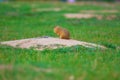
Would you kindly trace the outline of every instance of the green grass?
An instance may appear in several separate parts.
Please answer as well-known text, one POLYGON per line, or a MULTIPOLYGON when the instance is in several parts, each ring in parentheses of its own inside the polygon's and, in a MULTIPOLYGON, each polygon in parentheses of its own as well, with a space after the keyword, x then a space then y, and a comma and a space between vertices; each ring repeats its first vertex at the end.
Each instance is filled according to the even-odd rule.
MULTIPOLYGON (((74 5, 62 3, 53 4, 51 3, 35 3, 37 2, 31 3, 14 2, 10 3, 0 3, 0 41, 16 40, 17 39, 29 38, 45 36, 57 37, 57 35, 53 33, 53 29, 55 25, 59 25, 66 28, 70 31, 71 34, 71 38, 88 42, 91 42, 103 45, 105 45, 108 49, 105 50, 85 48, 80 46, 75 46, 67 48, 62 48, 54 50, 34 51, 36 50, 28 49, 24 49, 14 48, 7 46, 0 45, 0 80, 68 80, 73 77, 74 79, 75 80, 120 80, 120 76, 119 78, 120 72, 120 15, 119 17, 120 12, 119 4, 115 3, 110 3, 109 6, 110 7, 99 4, 97 5, 85 4, 87 5, 74 5), (63 16, 66 13, 77 13, 81 11, 79 10, 105 10, 108 9, 117 9, 119 12, 115 13, 111 13, 117 16, 117 18, 110 20, 102 19, 104 20, 97 20, 96 18, 86 19, 68 19, 63 16), (40 8, 53 8, 56 7, 60 7, 61 11, 57 12, 53 11, 48 11, 36 12, 32 11, 33 9, 40 8), (110 6, 112 4, 115 6, 110 6)), ((110 13, 98 13, 103 15, 105 16, 110 15, 112 14, 110 13)))

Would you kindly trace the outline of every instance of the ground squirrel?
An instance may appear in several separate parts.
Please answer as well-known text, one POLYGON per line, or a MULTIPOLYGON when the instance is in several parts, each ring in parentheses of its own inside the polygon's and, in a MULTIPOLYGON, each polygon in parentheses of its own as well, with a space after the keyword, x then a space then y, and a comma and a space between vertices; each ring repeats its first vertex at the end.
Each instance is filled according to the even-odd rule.
POLYGON ((54 32, 62 39, 70 39, 70 35, 69 31, 61 27, 57 26, 54 28, 54 32))

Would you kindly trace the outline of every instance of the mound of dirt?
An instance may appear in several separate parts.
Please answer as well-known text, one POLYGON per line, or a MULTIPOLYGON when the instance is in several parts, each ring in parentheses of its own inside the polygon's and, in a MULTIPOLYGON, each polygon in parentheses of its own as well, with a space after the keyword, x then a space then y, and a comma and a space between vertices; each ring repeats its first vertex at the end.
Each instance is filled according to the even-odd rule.
POLYGON ((105 47, 101 45, 98 45, 93 43, 89 43, 81 41, 79 41, 71 39, 69 40, 56 38, 48 37, 41 37, 43 38, 39 37, 41 38, 35 38, 23 39, 19 40, 7 41, 1 42, 1 44, 8 45, 13 47, 22 48, 29 48, 27 49, 32 48, 36 50, 52 49, 54 49, 64 47, 68 47, 78 45, 90 48, 100 48, 104 49, 105 47))

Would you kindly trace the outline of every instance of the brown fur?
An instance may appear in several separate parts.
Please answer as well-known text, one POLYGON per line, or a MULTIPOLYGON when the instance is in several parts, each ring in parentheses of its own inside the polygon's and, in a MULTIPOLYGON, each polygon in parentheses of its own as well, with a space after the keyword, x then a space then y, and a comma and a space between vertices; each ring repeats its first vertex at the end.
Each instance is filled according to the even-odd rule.
POLYGON ((54 32, 62 39, 70 39, 70 35, 69 31, 61 27, 57 26, 54 28, 54 32))

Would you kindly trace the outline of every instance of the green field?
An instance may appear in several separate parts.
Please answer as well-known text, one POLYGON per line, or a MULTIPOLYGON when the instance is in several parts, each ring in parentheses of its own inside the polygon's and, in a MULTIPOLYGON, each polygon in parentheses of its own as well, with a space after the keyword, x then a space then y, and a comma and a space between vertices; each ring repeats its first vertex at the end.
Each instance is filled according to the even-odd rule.
POLYGON ((31 49, 27 49, 13 48, 8 46, 2 45, 0 45, 0 80, 120 80, 120 7, 119 3, 100 3, 94 4, 90 3, 84 4, 76 3, 78 4, 56 3, 51 3, 35 2, 31 3, 23 2, 9 2, 5 3, 0 3, 0 42, 3 41, 15 40, 19 39, 30 38, 40 37, 43 36, 58 37, 53 31, 54 26, 58 25, 68 29, 70 31, 72 39, 90 42, 103 45, 107 47, 109 49, 103 50, 99 49, 87 48, 80 46, 75 46, 67 48, 63 48, 52 50, 36 51, 31 49), (97 14, 105 16, 104 17, 102 20, 99 20, 93 17, 94 18, 86 19, 78 19, 74 18, 72 19, 66 18, 65 19, 64 14, 69 13, 81 13, 79 12, 83 10, 94 10, 98 11, 105 10, 117 10, 117 12, 113 13, 106 12, 102 13, 95 13, 97 14), (39 9, 46 9, 49 8, 58 8, 62 9, 60 11, 56 11, 48 10, 39 11, 39 9), (109 15, 115 15, 116 17, 115 19, 109 20, 104 18, 109 15), (35 10, 38 9, 38 11, 35 10))

